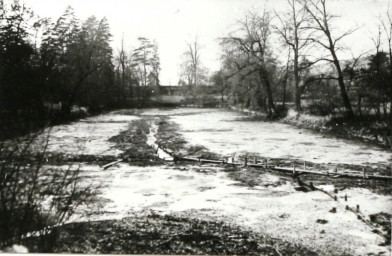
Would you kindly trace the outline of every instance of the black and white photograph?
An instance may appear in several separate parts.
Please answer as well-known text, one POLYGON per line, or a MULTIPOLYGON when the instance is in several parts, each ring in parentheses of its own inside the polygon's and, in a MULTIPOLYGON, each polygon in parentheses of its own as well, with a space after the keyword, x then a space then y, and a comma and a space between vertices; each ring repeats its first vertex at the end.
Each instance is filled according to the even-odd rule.
POLYGON ((391 256, 392 196, 392 0, 0 0, 0 254, 47 254, 202 255, 304 255, 391 256))

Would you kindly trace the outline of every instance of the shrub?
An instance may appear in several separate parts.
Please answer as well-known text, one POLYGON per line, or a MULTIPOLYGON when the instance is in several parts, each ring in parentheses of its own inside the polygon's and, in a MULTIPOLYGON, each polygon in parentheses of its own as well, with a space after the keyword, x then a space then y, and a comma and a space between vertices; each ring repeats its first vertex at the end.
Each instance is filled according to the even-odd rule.
MULTIPOLYGON (((0 243, 1 247, 11 245, 16 243, 20 244, 28 234, 42 237, 43 240, 51 232, 51 228, 65 223, 75 212, 80 205, 91 202, 94 198, 96 191, 96 187, 81 184, 80 168, 71 165, 66 168, 50 168, 44 165, 46 161, 46 151, 50 137, 50 129, 43 132, 38 132, 26 136, 0 142, 0 243)), ((46 243, 42 243, 42 251, 49 251, 50 244, 46 243)))
POLYGON ((322 116, 325 116, 336 113, 335 112, 335 108, 337 107, 333 104, 328 102, 323 102, 319 101, 321 102, 315 102, 311 103, 308 107, 309 111, 310 114, 322 116))

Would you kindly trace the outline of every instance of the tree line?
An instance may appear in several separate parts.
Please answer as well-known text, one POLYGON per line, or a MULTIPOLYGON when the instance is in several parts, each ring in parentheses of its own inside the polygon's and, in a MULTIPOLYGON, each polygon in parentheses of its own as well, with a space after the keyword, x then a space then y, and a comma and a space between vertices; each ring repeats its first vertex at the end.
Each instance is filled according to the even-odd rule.
MULTIPOLYGON (((286 11, 279 12, 267 9, 250 11, 239 20, 232 32, 219 39, 222 48, 221 69, 210 76, 203 65, 201 55, 202 47, 198 36, 186 44, 187 49, 184 53, 179 84, 187 88, 186 92, 196 98, 207 91, 199 85, 215 85, 215 91, 226 104, 262 109, 272 117, 283 115, 291 103, 298 112, 309 110, 317 114, 343 113, 349 117, 375 114, 379 119, 392 117, 392 100, 392 16, 388 11, 380 19, 372 40, 375 48, 365 53, 354 56, 349 60, 343 60, 342 50, 348 51, 343 41, 359 28, 339 30, 339 20, 329 9, 328 0, 286 0, 286 11)), ((158 43, 148 38, 140 37, 132 50, 127 48, 123 38, 119 49, 113 49, 110 45, 112 37, 107 19, 92 16, 81 21, 69 6, 57 20, 37 17, 31 9, 18 1, 6 4, 0 1, 0 112, 1 121, 20 118, 35 120, 50 117, 66 119, 76 112, 84 112, 83 106, 92 112, 121 107, 144 107, 152 93, 159 93, 160 87, 159 75, 161 70, 158 43)))
POLYGON ((347 117, 375 114, 379 119, 392 119, 392 15, 387 11, 384 16, 379 18, 379 26, 371 32, 378 31, 372 39, 375 48, 344 61, 342 51, 351 50, 342 42, 360 28, 356 27, 342 31, 335 28, 339 25, 338 17, 330 12, 327 0, 286 0, 287 12, 279 12, 265 9, 261 11, 251 11, 246 13, 243 18, 237 21, 235 30, 219 40, 223 51, 221 69, 213 74, 212 81, 227 98, 227 103, 249 108, 258 108, 267 112, 271 117, 283 115, 287 109, 287 104, 291 102, 299 114, 305 108, 317 114, 331 114, 342 113, 347 117))
POLYGON ((143 86, 150 85, 159 85, 160 62, 158 52, 158 46, 156 42, 147 38, 139 38, 136 47, 131 51, 124 50, 124 40, 120 49, 114 51, 110 45, 112 37, 108 22, 106 18, 99 19, 93 15, 85 20, 81 20, 76 16, 72 7, 67 7, 63 14, 56 20, 38 17, 31 9, 21 2, 16 0, 11 3, 0 2, 0 105, 2 120, 8 119, 41 119, 55 116, 62 119, 70 117, 74 112, 81 111, 74 106, 85 107, 91 112, 101 111, 107 109, 141 105, 148 92, 143 86))

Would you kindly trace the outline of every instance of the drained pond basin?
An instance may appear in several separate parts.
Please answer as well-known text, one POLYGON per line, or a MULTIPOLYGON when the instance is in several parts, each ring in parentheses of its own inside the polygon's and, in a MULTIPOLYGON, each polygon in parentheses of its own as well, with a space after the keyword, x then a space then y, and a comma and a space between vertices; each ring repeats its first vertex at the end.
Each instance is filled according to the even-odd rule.
POLYGON ((289 164, 307 161, 314 168, 339 168, 338 172, 345 169, 361 172, 363 167, 375 171, 389 168, 392 158, 391 152, 375 147, 346 140, 323 136, 314 132, 278 122, 249 121, 245 115, 237 112, 219 109, 180 108, 176 109, 152 109, 132 111, 118 111, 78 121, 70 124, 57 126, 52 129, 48 151, 54 154, 107 156, 112 161, 119 159, 124 161, 102 168, 104 163, 96 164, 86 161, 77 162, 87 183, 92 183, 101 185, 99 196, 101 201, 87 207, 82 207, 70 222, 116 220, 148 212, 160 215, 169 215, 200 219, 204 221, 220 221, 238 226, 256 233, 306 247, 321 255, 333 255, 350 254, 354 255, 381 254, 391 254, 390 245, 383 245, 386 239, 345 207, 359 207, 361 212, 368 220, 370 215, 382 213, 392 214, 392 196, 389 191, 390 183, 368 186, 359 180, 354 185, 315 179, 315 185, 324 191, 336 195, 337 201, 321 191, 300 192, 296 190, 297 181, 290 176, 263 170, 212 164, 164 161, 156 156, 154 146, 159 144, 185 155, 225 159, 241 162, 244 156, 271 161, 278 159, 289 164), (140 133, 145 137, 144 143, 135 142, 132 131, 140 133), (121 134, 130 140, 113 138, 121 134))

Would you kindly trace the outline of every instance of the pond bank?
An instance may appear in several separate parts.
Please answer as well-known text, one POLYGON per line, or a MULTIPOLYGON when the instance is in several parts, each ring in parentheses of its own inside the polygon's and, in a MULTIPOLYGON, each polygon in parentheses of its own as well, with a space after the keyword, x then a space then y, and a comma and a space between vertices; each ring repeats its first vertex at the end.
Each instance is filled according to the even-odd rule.
MULTIPOLYGON (((392 150, 392 120, 377 121, 373 116, 360 118, 358 117, 348 120, 342 117, 324 116, 317 116, 304 113, 298 114, 298 112, 292 109, 289 109, 286 116, 277 120, 279 122, 292 125, 301 128, 309 129, 321 134, 329 136, 351 140, 373 145, 378 146, 384 149, 392 150)), ((229 109, 241 112, 249 116, 254 119, 267 120, 266 114, 260 111, 230 107, 229 109)))

